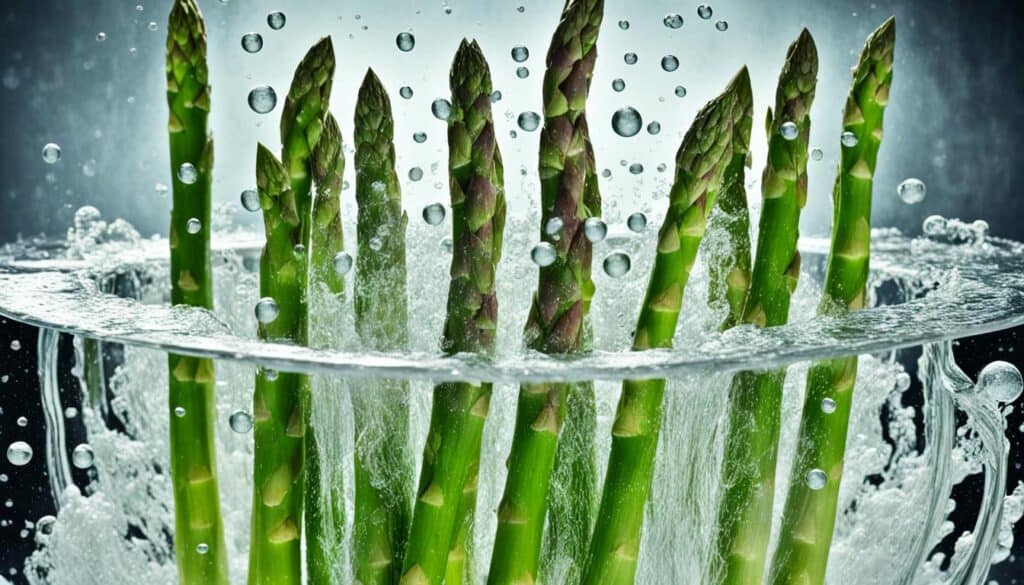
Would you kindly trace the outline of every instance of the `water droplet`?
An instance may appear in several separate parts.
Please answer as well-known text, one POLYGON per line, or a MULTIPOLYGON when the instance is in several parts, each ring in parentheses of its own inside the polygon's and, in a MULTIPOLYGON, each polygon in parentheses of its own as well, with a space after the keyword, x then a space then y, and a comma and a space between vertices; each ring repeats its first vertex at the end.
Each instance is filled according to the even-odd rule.
POLYGON ((678 58, 673 55, 667 55, 662 58, 661 62, 661 66, 664 71, 669 72, 673 72, 677 70, 679 66, 679 62, 678 58))
POLYGON ((641 175, 644 171, 644 166, 640 163, 634 163, 629 166, 629 172, 634 175, 641 175))
POLYGON ((96 161, 93 159, 89 159, 83 163, 82 168, 82 172, 84 176, 90 177, 94 177, 96 173, 96 161))
POLYGON ((660 123, 656 121, 653 121, 647 125, 647 130, 650 135, 658 135, 661 131, 661 127, 660 123))
POLYGON ((561 232, 564 226, 564 222, 561 218, 556 216, 549 219, 546 223, 544 229, 546 235, 550 236, 553 240, 559 240, 561 232))
POLYGON ((447 253, 452 253, 453 249, 453 241, 451 237, 446 237, 441 240, 440 245, 442 250, 447 253))
POLYGON ((155 22, 154 21, 150 21, 147 26, 148 30, 152 31, 156 31, 159 29, 159 25, 155 22))
POLYGON ((490 96, 491 100, 492 103, 496 103, 502 100, 502 92, 498 90, 494 90, 490 96))
POLYGON ((844 147, 856 147, 859 141, 856 135, 852 132, 848 131, 844 131, 841 135, 841 142, 844 147))
POLYGON ((1024 381, 1020 372, 1014 365, 1004 361, 994 361, 984 367, 978 377, 977 387, 978 391, 1000 402, 1010 403, 1020 397, 1024 388, 1024 381))
POLYGON ((404 99, 410 99, 413 97, 414 93, 412 88, 408 86, 402 86, 399 91, 400 96, 404 99))
POLYGON ((203 555, 207 554, 209 550, 209 546, 205 543, 198 543, 196 547, 196 551, 199 555, 203 555))
POLYGON ((922 225, 922 229, 925 235, 933 237, 940 237, 946 234, 948 223, 946 219, 939 215, 931 215, 925 219, 922 225))
POLYGON ((96 41, 99 42, 104 42, 107 38, 107 36, 105 32, 98 32, 96 36, 96 41))
POLYGON ((824 155, 823 151, 819 148, 813 148, 810 154, 812 160, 817 161, 821 161, 824 155))
POLYGON ((17 426, 22 427, 22 428, 27 427, 28 423, 28 419, 24 416, 20 416, 16 421, 17 426))
POLYGON ((619 92, 623 91, 625 87, 625 83, 623 79, 619 78, 612 81, 612 87, 614 91, 619 92))
POLYGON ((30 445, 23 441, 15 441, 8 446, 7 451, 7 458, 10 463, 15 466, 24 466, 32 459, 33 451, 30 445))
POLYGON ((202 225, 201 221, 197 218, 189 218, 186 223, 186 229, 187 233, 192 234, 197 234, 202 229, 202 225))
POLYGON ((79 469, 87 469, 93 466, 94 460, 94 452, 92 448, 89 444, 83 443, 75 447, 72 454, 72 462, 75 467, 79 469))
POLYGON ((273 297, 263 297, 255 304, 255 316, 258 322, 265 324, 272 323, 278 317, 280 310, 278 303, 273 297))
POLYGON ((814 491, 818 491, 824 488, 827 482, 827 475, 822 469, 811 469, 806 476, 806 483, 809 488, 814 491))
POLYGON ((603 263, 604 272, 609 276, 613 278, 618 278, 627 274, 631 268, 631 259, 627 254, 620 252, 615 252, 606 257, 603 263))
POLYGON ((647 228, 647 218, 645 214, 641 212, 636 212, 629 216, 627 220, 627 227, 632 231, 636 233, 641 233, 647 228))
POLYGON ((11 341, 10 346, 10 347, 13 351, 17 351, 21 349, 21 345, 20 340, 15 339, 11 341))
POLYGON ((248 104, 253 111, 259 114, 267 114, 275 108, 277 101, 277 96, 275 91, 270 85, 264 85, 252 89, 248 95, 248 104))
POLYGON ((823 398, 821 405, 821 409, 823 413, 828 414, 835 412, 837 406, 835 401, 830 398, 823 398))
POLYGON ((55 143, 47 143, 42 150, 42 160, 48 164, 54 164, 60 160, 62 153, 61 147, 55 143))
POLYGON ((340 276, 346 275, 351 269, 354 263, 352 256, 348 253, 343 251, 335 255, 332 262, 335 272, 340 276))
POLYGON ((274 30, 280 30, 286 25, 286 15, 280 11, 272 11, 267 16, 267 22, 269 27, 274 30))
POLYGON ((259 211, 261 207, 258 192, 252 189, 247 189, 242 192, 240 197, 241 205, 246 211, 253 212, 259 211))
POLYGON ((413 134, 413 140, 417 143, 421 143, 425 142, 427 138, 427 134, 424 132, 417 132, 413 134))
POLYGON ((723 32, 728 30, 729 26, 728 22, 724 20, 720 20, 715 23, 715 28, 719 31, 723 32))
POLYGON ((527 111, 520 114, 517 121, 519 127, 523 130, 529 132, 536 131, 540 124, 540 116, 536 113, 531 111, 527 111))
POLYGON ((635 65, 638 61, 638 57, 635 53, 629 52, 624 55, 624 62, 629 65, 635 65))
POLYGON ((422 214, 424 221, 429 225, 436 226, 442 223, 446 216, 446 208, 440 203, 434 203, 424 207, 422 214))
POLYGON ((525 79, 529 77, 530 73, 529 69, 525 66, 517 67, 516 74, 519 79, 525 79))
POLYGON ((909 389, 911 385, 911 380, 909 375, 905 372, 901 372, 896 375, 894 383, 894 389, 900 392, 903 392, 909 389))
POLYGON ((674 92, 677 97, 682 98, 686 96, 687 95, 687 91, 685 87, 680 85, 681 86, 676 86, 674 92))
POLYGON ((623 137, 632 137, 639 133, 643 125, 642 115, 634 107, 626 107, 620 109, 613 114, 612 119, 612 126, 614 131, 619 135, 623 137))
POLYGON ((606 223, 601 218, 595 217, 585 219, 583 228, 585 237, 592 243, 597 243, 603 241, 607 235, 608 228, 606 223))
POLYGON ((447 121, 451 114, 451 105, 449 101, 442 98, 440 98, 433 101, 431 106, 431 110, 433 114, 437 119, 447 121))
POLYGON ((678 29, 682 27, 684 23, 684 19, 680 14, 676 13, 671 13, 666 15, 663 19, 663 23, 665 27, 672 29, 678 29))
POLYGON ((263 38, 259 33, 253 32, 245 33, 241 38, 241 47, 248 53, 257 53, 263 48, 263 38))
POLYGON ((553 245, 547 242, 541 242, 536 244, 531 251, 531 259, 538 267, 546 267, 552 265, 557 258, 557 252, 553 245))
POLYGON ((514 61, 518 63, 525 62, 529 57, 529 51, 527 47, 522 45, 514 47, 511 51, 511 55, 514 61))
POLYGON ((704 20, 708 20, 712 18, 713 14, 713 10, 711 6, 707 4, 703 4, 698 7, 697 12, 699 17, 704 20))
POLYGON ((185 408, 180 406, 174 408, 174 413, 176 417, 181 418, 185 416, 187 412, 185 408))
POLYGON ((897 191, 900 198, 903 202, 909 205, 920 203, 926 198, 927 189, 924 182, 915 178, 909 178, 900 183, 897 191))
POLYGON ((408 52, 412 51, 415 45, 415 37, 410 32, 400 32, 396 38, 396 44, 399 50, 403 52, 408 52))
POLYGON ((228 421, 229 422, 229 426, 233 432, 240 434, 248 433, 253 428, 253 418, 249 413, 243 410, 237 410, 230 414, 228 421))
POLYGON ((369 247, 372 251, 380 251, 383 246, 383 240, 379 237, 374 236, 370 239, 368 243, 369 247))
POLYGON ((799 128, 793 121, 787 121, 782 124, 779 131, 781 136, 786 140, 789 141, 795 140, 799 134, 799 128))
POLYGON ((630 26, 630 22, 627 20, 620 20, 618 23, 619 28, 622 30, 629 30, 630 26))

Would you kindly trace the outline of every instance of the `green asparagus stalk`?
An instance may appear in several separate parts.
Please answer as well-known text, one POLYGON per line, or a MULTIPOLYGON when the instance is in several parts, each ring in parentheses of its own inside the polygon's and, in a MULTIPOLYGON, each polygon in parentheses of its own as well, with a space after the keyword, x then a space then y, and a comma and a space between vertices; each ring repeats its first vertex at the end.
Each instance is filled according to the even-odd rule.
MULTIPOLYGON (((207 130, 210 102, 206 53, 206 29, 201 13, 194 0, 176 0, 169 15, 166 60, 170 152, 173 192, 170 234, 172 304, 213 309, 213 287, 210 260, 210 229, 213 144, 207 130), (199 231, 192 234, 194 222, 198 222, 199 231)), ((168 354, 171 470, 175 505, 175 546, 180 582, 226 584, 228 580, 227 558, 220 507, 215 454, 215 367, 212 360, 168 354)))
POLYGON ((720 328, 723 332, 741 321, 751 277, 751 253, 750 220, 745 183, 745 171, 750 165, 750 140, 753 122, 753 102, 749 85, 742 85, 738 88, 737 102, 746 108, 742 118, 736 120, 733 129, 733 156, 726 169, 718 201, 719 213, 711 216, 708 231, 721 230, 729 240, 723 250, 717 251, 709 263, 709 284, 708 301, 711 306, 727 305, 728 313, 720 328))
MULTIPOLYGON (((769 581, 773 584, 824 584, 829 550, 833 533, 850 414, 857 369, 857 356, 824 361, 813 366, 808 374, 807 389, 788 494, 783 513, 778 545, 774 554, 769 581), (826 481, 823 487, 811 486, 808 478, 814 470, 824 472, 826 481)), ((844 144, 834 198, 834 229, 820 314, 833 315, 865 307, 870 247, 870 221, 873 179, 883 132, 883 119, 891 85, 895 34, 895 19, 889 19, 869 37, 853 75, 853 84, 844 112, 844 131, 856 135, 857 143, 851 146, 844 144)))
MULTIPOLYGON (((604 9, 604 0, 570 0, 566 5, 548 51, 543 91, 545 122, 540 139, 541 219, 540 238, 558 252, 553 263, 540 269, 537 288, 525 333, 527 347, 548 354, 572 354, 583 350, 587 340, 586 315, 594 289, 589 275, 593 249, 583 230, 584 222, 596 212, 586 206, 599 200, 596 188, 587 192, 588 163, 592 162, 585 113, 586 100, 597 54, 596 46, 604 9)), ((498 512, 498 525, 488 582, 493 585, 536 581, 551 480, 560 432, 565 418, 565 404, 570 387, 562 383, 524 384, 519 393, 516 421, 504 494, 498 512)))
MULTIPOLYGON (((261 370, 256 377, 254 400, 254 484, 248 582, 252 585, 288 584, 300 585, 301 581, 300 538, 302 527, 303 482, 303 416, 301 410, 302 375, 261 370)), ((273 299, 277 307, 277 315, 270 320, 265 306, 258 333, 261 339, 295 342, 305 338, 305 278, 307 271, 307 256, 295 250, 301 243, 302 224, 286 168, 263 144, 258 146, 256 164, 257 184, 264 216, 266 239, 260 262, 260 294, 265 299, 273 299)))
MULTIPOLYGON (((273 299, 279 309, 275 319, 260 323, 259 335, 266 340, 284 340, 303 345, 308 342, 308 294, 312 212, 312 171, 310 158, 321 140, 334 69, 333 49, 329 38, 324 38, 310 49, 296 69, 281 117, 282 158, 281 162, 262 144, 257 151, 257 183, 264 215, 267 242, 260 262, 260 296, 273 299)), ((317 457, 315 445, 307 449, 305 426, 308 416, 303 411, 310 401, 308 377, 297 374, 268 375, 265 370, 257 375, 254 397, 254 495, 250 544, 250 585, 300 583, 302 578, 301 539, 304 501, 319 505, 320 498, 309 498, 304 492, 305 456, 317 457)), ((321 510, 315 510, 315 518, 321 518, 321 510)), ((319 471, 319 461, 313 462, 314 469, 319 471)))
MULTIPOLYGON (((320 138, 311 154, 310 165, 316 191, 313 203, 311 246, 311 282, 313 286, 325 286, 328 292, 339 297, 344 296, 344 281, 334 268, 334 257, 344 249, 340 200, 345 162, 340 129, 334 117, 327 112, 320 138)), ((343 527, 345 506, 343 486, 333 483, 326 485, 322 478, 317 432, 312 420, 313 401, 311 392, 307 392, 303 406, 306 426, 305 435, 305 465, 306 554, 307 582, 311 585, 333 585, 341 543, 328 538, 325 532, 329 523, 343 527), (324 510, 322 502, 326 502, 330 510, 324 510)))
MULTIPOLYGON (((633 344, 634 351, 672 347, 684 290, 727 166, 732 156, 733 126, 744 110, 737 102, 738 86, 749 85, 749 75, 744 67, 723 94, 704 107, 685 136, 676 157, 676 178, 670 194, 669 208, 659 235, 658 252, 639 318, 633 344)), ((613 427, 612 450, 583 583, 597 585, 632 584, 635 576, 645 505, 650 487, 661 416, 661 407, 665 384, 663 379, 625 381, 613 427)))
MULTIPOLYGON (((502 161, 495 135, 491 107, 492 84, 489 67, 477 42, 462 41, 451 68, 452 111, 449 120, 449 168, 453 233, 453 259, 442 348, 447 354, 470 353, 486 355, 493 349, 498 307, 495 278, 501 252, 506 210, 502 161)), ((482 434, 491 395, 491 383, 444 383, 435 388, 432 414, 402 583, 408 585, 472 583, 471 542, 482 434)))
MULTIPOLYGON (((791 295, 796 286, 800 270, 800 256, 797 250, 800 212, 806 202, 808 146, 810 127, 809 113, 814 97, 818 64, 816 48, 810 33, 805 29, 790 47, 779 82, 774 113, 770 110, 766 124, 769 138, 768 160, 762 179, 763 203, 754 269, 743 315, 743 322, 761 327, 779 326, 787 322, 791 295)), ((733 584, 761 584, 770 532, 782 391, 785 369, 766 372, 742 372, 734 378, 730 390, 730 415, 726 438, 718 518, 717 552, 722 564, 717 582, 733 584)))
MULTIPOLYGON (((405 350, 407 343, 407 299, 405 233, 408 219, 402 209, 401 192, 395 167, 394 132, 390 100, 384 87, 372 70, 368 70, 358 94, 354 126, 356 179, 358 258, 354 295, 357 334, 365 346, 376 351, 405 350)), ((412 478, 412 463, 408 443, 408 387, 406 382, 385 379, 374 382, 373 388, 357 388, 352 393, 356 439, 355 476, 354 559, 356 580, 364 585, 397 583, 400 575, 409 526, 412 478)))

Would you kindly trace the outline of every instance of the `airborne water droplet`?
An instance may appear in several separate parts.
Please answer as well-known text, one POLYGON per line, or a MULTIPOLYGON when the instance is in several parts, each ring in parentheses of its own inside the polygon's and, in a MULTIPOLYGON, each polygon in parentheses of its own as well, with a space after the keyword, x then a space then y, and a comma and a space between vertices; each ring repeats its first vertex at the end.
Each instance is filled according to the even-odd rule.
POLYGON ((267 324, 272 323, 278 317, 280 310, 278 303, 273 297, 263 297, 255 304, 255 316, 258 321, 263 324, 267 324))
POLYGON ((440 120, 447 121, 451 114, 451 105, 449 101, 442 98, 438 98, 432 102, 431 109, 432 112, 435 117, 440 120))
POLYGON ((415 45, 415 37, 410 32, 400 32, 396 38, 396 44, 400 51, 404 52, 408 52, 412 51, 415 45))
POLYGON ((94 452, 92 448, 89 444, 83 443, 75 447, 72 453, 72 462, 75 467, 79 469, 87 469, 93 466, 94 460, 94 452))
POLYGON ((618 278, 627 274, 631 268, 631 262, 630 258, 627 254, 620 252, 615 252, 606 257, 603 263, 603 268, 606 274, 613 278, 618 278))
POLYGON ((191 162, 185 162, 180 165, 177 173, 177 177, 180 182, 187 185, 194 184, 198 178, 198 170, 191 162))
POLYGON ((903 202, 910 205, 919 203, 926 198, 927 190, 925 183, 919 179, 913 178, 909 178, 900 183, 897 190, 900 198, 903 202))
POLYGON ((521 113, 518 117, 517 123, 520 128, 525 131, 530 132, 537 130, 540 124, 540 116, 536 113, 531 111, 527 111, 521 113))
POLYGON ((263 46, 263 37, 258 33, 254 32, 250 32, 243 35, 241 39, 241 46, 246 52, 251 54, 259 52, 263 46))
POLYGON ((529 51, 527 47, 522 45, 514 47, 511 51, 511 55, 514 61, 518 63, 525 62, 529 57, 529 51))
POLYGON ((280 30, 286 25, 286 15, 280 11, 272 11, 267 16, 267 22, 269 27, 274 30, 280 30))
POLYGON ((673 55, 667 55, 662 58, 661 62, 661 66, 664 71, 669 72, 673 72, 677 70, 679 66, 679 62, 678 58, 673 55))
POLYGON ((254 87, 248 95, 248 104, 253 111, 260 114, 267 114, 275 108, 277 101, 276 91, 269 85, 254 87))
POLYGON ((641 233, 647 228, 647 219, 645 214, 641 212, 636 212, 629 216, 627 220, 627 227, 632 231, 636 233, 641 233))
POLYGON ((1014 365, 1004 361, 994 361, 985 366, 979 374, 977 385, 978 391, 1000 402, 1008 403, 1016 400, 1021 394, 1024 387, 1024 381, 1020 372, 1014 365))
POLYGON ((585 220, 584 225, 584 235, 591 243, 597 243, 604 240, 607 235, 607 224, 600 218, 596 217, 592 217, 585 220))
POLYGON ((634 107, 626 107, 620 109, 613 114, 612 119, 612 126, 614 131, 619 135, 623 137, 631 137, 638 134, 643 124, 642 116, 634 107))
POLYGON ((444 221, 446 214, 446 208, 440 203, 432 203, 432 204, 425 206, 422 212, 422 216, 427 225, 436 226, 440 224, 444 221))
POLYGON ((242 207, 247 211, 251 212, 255 212, 261 209, 258 192, 256 190, 248 189, 242 192, 240 198, 242 207))
POLYGON ((10 463, 15 466, 23 466, 27 464, 31 461, 33 455, 33 451, 30 445, 23 441, 15 441, 8 446, 7 451, 7 458, 10 463))
POLYGON ((825 472, 819 469, 811 469, 806 476, 806 483, 809 488, 814 491, 818 491, 824 488, 827 482, 827 476, 825 472))
POLYGON ((553 245, 547 242, 539 242, 531 251, 531 259, 538 267, 546 267, 552 265, 557 258, 557 252, 553 245))
POLYGON ((790 141, 795 140, 799 134, 799 128, 793 121, 786 121, 780 127, 780 134, 785 140, 790 141))
POLYGON ((61 147, 55 143, 47 143, 42 150, 42 159, 48 164, 54 164, 60 160, 62 153, 61 147))
POLYGON ((345 276, 351 269, 354 263, 352 256, 348 253, 343 251, 335 255, 332 261, 335 272, 340 276, 345 276))
POLYGON ((235 410, 229 417, 229 426, 233 432, 240 434, 248 433, 253 428, 253 418, 249 413, 243 410, 235 410))

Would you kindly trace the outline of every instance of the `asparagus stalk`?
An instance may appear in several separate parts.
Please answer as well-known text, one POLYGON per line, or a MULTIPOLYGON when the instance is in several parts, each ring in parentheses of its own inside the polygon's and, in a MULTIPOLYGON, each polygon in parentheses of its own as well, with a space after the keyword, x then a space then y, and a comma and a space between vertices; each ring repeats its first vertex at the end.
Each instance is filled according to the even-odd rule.
MULTIPOLYGON (((684 138, 676 158, 676 178, 670 194, 669 209, 659 235, 658 252, 634 337, 633 350, 672 347, 684 290, 728 163, 732 156, 733 126, 744 110, 737 102, 738 86, 749 85, 749 75, 744 67, 725 92, 703 108, 684 138)), ((665 380, 626 380, 613 426, 612 448, 600 506, 583 583, 607 585, 632 584, 635 576, 645 503, 649 492, 658 437, 665 380)))
MULTIPOLYGON (((493 349, 498 307, 495 282, 496 268, 500 259, 506 211, 502 162, 495 135, 491 107, 492 84, 489 67, 477 42, 462 41, 451 68, 452 111, 449 120, 449 168, 453 232, 453 255, 443 345, 446 354, 471 353, 486 355, 493 349)), ((491 383, 446 383, 435 388, 432 414, 402 583, 410 585, 472 582, 471 541, 482 433, 491 394, 491 383)))
MULTIPOLYGON (((806 171, 810 125, 809 113, 814 97, 818 64, 816 47, 810 34, 805 28, 790 48, 779 81, 774 114, 770 109, 766 125, 769 137, 768 160, 762 180, 763 203, 755 263, 743 315, 743 323, 766 327, 785 324, 788 318, 790 299, 800 273, 800 256, 797 250, 800 212, 806 202, 807 180, 806 171)), ((719 582, 734 584, 761 584, 770 532, 781 401, 785 369, 767 372, 742 372, 735 377, 730 388, 730 411, 721 484, 723 489, 719 505, 717 545, 718 557, 722 561, 719 582)))
MULTIPOLYGON (((595 188, 587 192, 588 163, 592 162, 587 124, 584 111, 597 54, 596 46, 604 9, 604 0, 570 0, 566 5, 548 51, 543 91, 545 123, 540 139, 541 217, 541 238, 558 252, 554 263, 540 269, 537 289, 525 331, 526 343, 531 349, 550 354, 572 354, 582 350, 586 341, 586 314, 594 288, 589 276, 593 249, 583 230, 584 221, 595 214, 586 204, 597 204, 599 197, 595 188), (558 231, 550 229, 553 221, 561 226, 558 231)), ((520 389, 515 427, 504 494, 498 512, 498 525, 488 582, 492 585, 536 581, 550 484, 569 386, 559 383, 525 384, 520 389)))
MULTIPOLYGON (((829 550, 833 533, 850 412, 857 369, 857 356, 824 361, 813 366, 808 375, 807 388, 796 453, 777 546, 769 575, 771 584, 797 583, 806 584, 824 584, 829 550), (825 486, 819 489, 811 488, 807 479, 813 469, 826 473, 825 486), (826 400, 831 400, 834 408, 823 407, 826 400)), ((890 18, 869 37, 853 75, 853 84, 844 112, 844 130, 857 137, 856 145, 844 146, 834 196, 834 229, 820 314, 831 315, 864 308, 870 249, 870 220, 873 178, 882 137, 883 119, 891 85, 896 22, 890 18)))
MULTIPOLYGON (((300 538, 302 522, 303 484, 303 418, 301 406, 302 375, 262 370, 256 377, 254 400, 254 484, 248 582, 252 585, 301 584, 300 538)), ((301 241, 302 224, 286 168, 262 143, 258 146, 256 162, 257 184, 264 216, 266 239, 260 262, 260 295, 276 302, 279 312, 273 320, 260 323, 258 332, 261 339, 270 340, 298 341, 304 339, 306 254, 295 252, 301 241)))
MULTIPOLYGON (((391 105, 386 90, 372 70, 368 70, 359 90, 355 115, 355 144, 358 256, 359 260, 354 291, 356 330, 363 344, 376 351, 405 350, 407 343, 407 309, 405 233, 408 218, 402 209, 399 181, 395 166, 394 135, 391 105)), ((412 464, 408 444, 408 383, 392 380, 380 380, 371 388, 356 389, 352 394, 356 436, 354 544, 356 580, 364 585, 396 583, 399 579, 409 526, 412 464)))
MULTIPOLYGON (((213 309, 213 291, 209 249, 213 144, 207 132, 210 98, 206 60, 206 29, 201 13, 194 0, 176 0, 169 15, 166 60, 170 152, 173 192, 170 234, 172 304, 213 309), (181 168, 191 165, 197 176, 189 182, 181 168), (191 234, 187 226, 194 221, 199 221, 200 232, 191 234)), ((214 384, 215 368, 212 360, 168 354, 171 471, 175 504, 175 547, 180 581, 190 583, 228 583, 228 570, 216 471, 214 426, 216 418, 214 384), (178 409, 184 409, 185 415, 177 416, 178 409)))
MULTIPOLYGON (((334 268, 334 257, 344 249, 340 200, 345 162, 340 129, 334 117, 326 113, 321 137, 311 152, 310 166, 316 190, 313 206, 311 245, 311 277, 313 286, 324 286, 329 293, 340 297, 344 295, 344 281, 334 268)), ((311 585, 332 585, 341 543, 328 539, 324 532, 329 523, 343 527, 345 505, 343 487, 337 484, 325 485, 321 477, 321 468, 316 429, 312 422, 312 394, 306 393, 303 408, 306 426, 305 437, 305 462, 306 556, 307 582, 311 585), (322 509, 322 502, 326 502, 330 510, 322 509), (328 494, 320 493, 325 488, 328 494)))
MULTIPOLYGON (((321 139, 334 69, 333 49, 329 38, 324 38, 310 49, 296 69, 283 110, 281 123, 282 157, 281 162, 262 144, 257 151, 257 183, 264 215, 267 242, 261 259, 260 272, 261 297, 274 299, 280 313, 272 321, 260 324, 259 335, 265 340, 285 340, 304 345, 308 342, 308 315, 307 300, 311 236, 312 194, 311 156, 321 139)), ((304 460, 307 451, 305 425, 309 415, 303 412, 310 402, 308 380, 304 375, 283 373, 269 377, 265 371, 257 375, 254 397, 254 495, 250 544, 250 583, 301 583, 302 570, 300 541, 304 500, 319 506, 319 498, 308 497, 304 492, 304 460)), ((310 456, 316 457, 315 445, 308 449, 310 456)), ((320 462, 314 461, 314 469, 318 471, 320 462)))

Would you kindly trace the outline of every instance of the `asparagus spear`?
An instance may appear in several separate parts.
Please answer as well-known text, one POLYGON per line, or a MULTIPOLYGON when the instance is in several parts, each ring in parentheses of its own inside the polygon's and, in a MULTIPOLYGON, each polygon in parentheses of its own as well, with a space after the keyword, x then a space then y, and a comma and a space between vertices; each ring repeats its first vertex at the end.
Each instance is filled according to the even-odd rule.
MULTIPOLYGON (((311 237, 311 282, 313 286, 325 286, 330 293, 339 297, 344 295, 344 281, 334 268, 334 257, 344 249, 340 200, 345 162, 339 126, 334 117, 328 112, 324 119, 323 131, 310 156, 310 166, 316 189, 312 219, 314 227, 311 237)), ((323 485, 316 431, 311 420, 312 408, 312 394, 306 393, 303 408, 306 426, 305 437, 305 466, 306 552, 307 582, 312 585, 332 585, 338 559, 337 552, 341 543, 329 540, 323 532, 328 523, 343 526, 345 503, 342 485, 323 485), (326 499, 330 511, 321 508, 321 504, 326 499), (329 493, 320 494, 325 487, 329 493)))
MULTIPOLYGON (((795 460, 783 514, 778 546, 775 551, 769 579, 772 584, 794 583, 819 584, 824 583, 829 550, 832 537, 857 365, 857 356, 824 361, 813 366, 809 373, 795 460), (826 473, 826 484, 820 489, 810 488, 807 478, 813 469, 826 473), (827 398, 835 408, 822 407, 827 398)), ((882 137, 883 119, 891 85, 896 22, 891 18, 869 37, 853 75, 853 85, 844 111, 844 130, 857 137, 856 145, 844 146, 834 197, 834 229, 820 314, 831 315, 864 308, 869 264, 872 182, 882 137)))
MULTIPOLYGON (((405 350, 407 342, 407 309, 405 232, 408 219, 402 209, 399 181, 395 166, 392 110, 386 90, 372 70, 368 70, 359 90, 355 114, 355 145, 358 255, 359 259, 354 291, 356 330, 363 344, 377 351, 405 350)), ((399 578, 409 525, 412 464, 408 444, 408 383, 392 380, 379 380, 370 388, 355 389, 352 394, 356 438, 354 543, 356 580, 365 585, 395 583, 399 578)))
MULTIPOLYGON (((275 373, 264 370, 256 375, 254 399, 254 484, 249 566, 250 585, 301 584, 300 536, 302 523, 303 483, 303 422, 301 403, 302 375, 286 373, 275 373)), ((275 300, 278 310, 276 317, 259 325, 259 336, 267 340, 301 341, 304 337, 306 255, 295 250, 301 243, 302 224, 286 168, 263 144, 258 146, 256 164, 257 184, 264 215, 266 242, 260 261, 260 295, 275 300)))
MULTIPOLYGON (((490 99, 492 88, 489 66, 477 42, 462 41, 451 68, 452 111, 449 120, 449 164, 453 233, 453 255, 443 343, 444 352, 487 354, 493 349, 498 306, 494 276, 500 259, 506 210, 504 191, 503 166, 494 131, 490 99)), ((429 431, 402 584, 455 584, 472 581, 471 540, 482 433, 491 394, 491 384, 449 383, 436 387, 429 431)))
MULTIPOLYGON (((769 137, 768 160, 762 180, 763 203, 754 270, 743 314, 743 323, 766 327, 785 324, 788 318, 790 298, 799 278, 800 258, 797 247, 800 212, 806 202, 808 145, 810 126, 809 112, 814 98, 818 63, 815 43, 805 28, 790 48, 779 80, 774 115, 770 109, 766 126, 769 137)), ((742 372, 735 377, 730 388, 730 411, 721 484, 723 488, 719 506, 717 545, 718 557, 722 562, 719 583, 761 584, 770 530, 782 390, 785 370, 767 372, 742 372)))
MULTIPOLYGON (((201 13, 194 0, 176 0, 169 15, 166 62, 171 170, 173 178, 173 201, 170 230, 172 303, 212 309, 213 304, 212 275, 209 250, 213 143, 206 130, 211 100, 206 61, 206 29, 201 13), (199 233, 189 233, 188 225, 197 220, 200 226, 199 233), (187 180, 188 164, 198 176, 187 180)), ((216 418, 214 387, 215 366, 212 360, 168 354, 171 470, 175 504, 175 546, 180 581, 185 582, 228 583, 228 570, 216 471, 214 425, 216 418), (175 416, 176 409, 184 409, 184 416, 175 416)))
MULTIPOLYGON (((309 248, 311 243, 312 185, 311 157, 321 138, 334 70, 333 49, 329 38, 324 38, 310 49, 297 67, 283 110, 281 123, 282 157, 280 162, 262 144, 257 153, 257 184, 264 213, 267 241, 261 261, 260 279, 261 297, 274 299, 279 309, 278 317, 260 325, 260 336, 265 339, 285 340, 304 345, 308 340, 307 292, 309 280, 309 248)), ((250 549, 250 583, 299 583, 301 579, 300 540, 304 499, 319 506, 319 499, 304 495, 305 423, 309 415, 302 412, 310 402, 308 380, 304 375, 283 373, 275 377, 263 372, 257 375, 254 399, 254 495, 250 549)), ((310 457, 316 458, 315 445, 309 448, 310 457)), ((319 470, 319 462, 314 460, 314 469, 319 470)))
MULTIPOLYGON (((589 161, 588 132, 584 112, 597 53, 596 45, 604 8, 604 0, 570 0, 566 5, 548 52, 544 85, 545 124, 540 139, 540 169, 542 209, 541 238, 557 250, 555 262, 540 269, 538 287, 525 331, 526 343, 531 349, 550 354, 571 354, 583 350, 586 339, 586 314, 594 288, 589 276, 593 249, 583 230, 584 221, 595 213, 587 205, 599 202, 595 188, 586 193, 589 161), (561 229, 551 230, 553 220, 561 229)), ((514 437, 508 462, 509 471, 498 515, 498 526, 488 581, 492 584, 536 581, 549 489, 559 435, 565 416, 565 401, 570 388, 561 383, 525 384, 520 388, 514 437)))
MULTIPOLYGON (((737 102, 738 86, 749 85, 749 75, 744 67, 723 94, 704 107, 685 136, 676 157, 676 178, 670 194, 669 209, 659 235, 658 252, 639 318, 633 344, 634 351, 671 347, 678 319, 683 293, 726 167, 733 154, 733 126, 744 110, 737 102)), ((659 428, 665 380, 626 380, 613 426, 612 449, 599 512, 583 583, 609 585, 633 583, 639 549, 644 507, 649 492, 659 428)))

